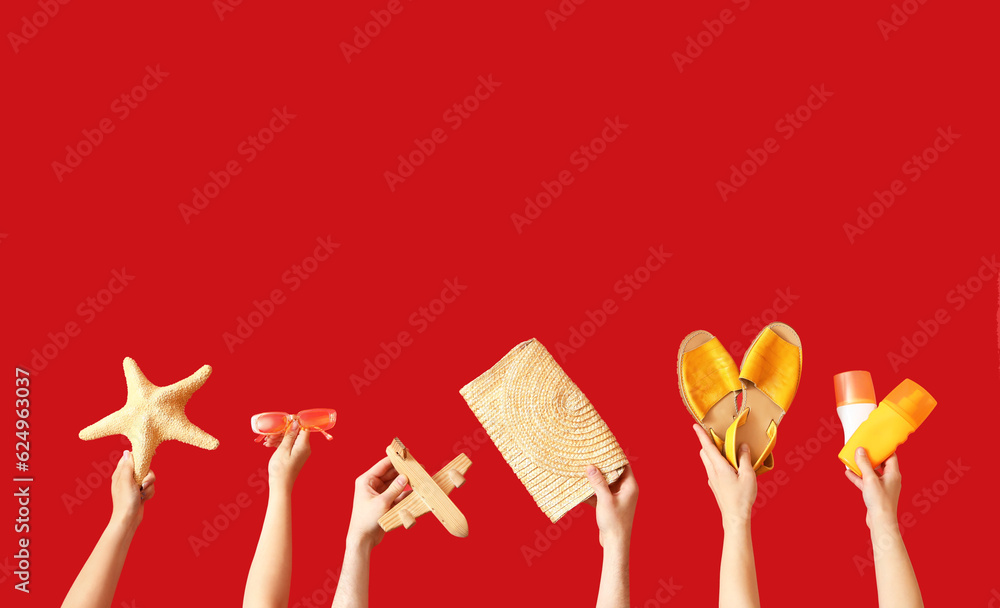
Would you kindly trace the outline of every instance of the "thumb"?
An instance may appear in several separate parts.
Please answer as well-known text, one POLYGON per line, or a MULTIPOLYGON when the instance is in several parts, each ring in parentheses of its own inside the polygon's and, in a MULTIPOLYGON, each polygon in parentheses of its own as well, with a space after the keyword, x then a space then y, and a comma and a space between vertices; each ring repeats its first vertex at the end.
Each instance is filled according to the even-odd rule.
POLYGON ((294 445, 299 434, 300 428, 298 421, 293 421, 286 430, 278 447, 278 450, 285 452, 287 454, 291 452, 294 445))
POLYGON ((131 478, 133 475, 133 468, 132 457, 129 450, 124 450, 122 455, 117 464, 114 472, 112 476, 113 481, 121 478, 124 476, 131 478))
POLYGON ((754 474, 753 467, 751 461, 750 450, 747 444, 740 445, 738 477, 751 476, 754 474))
POLYGON ((862 478, 865 482, 870 478, 875 478, 876 476, 868 455, 866 449, 860 446, 856 451, 855 456, 855 461, 859 469, 862 473, 862 478))
POLYGON ((407 484, 407 479, 405 475, 399 474, 393 481, 380 495, 380 497, 387 506, 391 506, 395 500, 405 488, 407 484))
POLYGON ((307 457, 311 453, 310 432, 308 429, 301 429, 292 446, 291 451, 294 454, 304 453, 307 457))
POLYGON ((589 465, 587 469, 587 478, 596 495, 598 504, 611 498, 611 493, 606 479, 599 469, 593 465, 589 465))

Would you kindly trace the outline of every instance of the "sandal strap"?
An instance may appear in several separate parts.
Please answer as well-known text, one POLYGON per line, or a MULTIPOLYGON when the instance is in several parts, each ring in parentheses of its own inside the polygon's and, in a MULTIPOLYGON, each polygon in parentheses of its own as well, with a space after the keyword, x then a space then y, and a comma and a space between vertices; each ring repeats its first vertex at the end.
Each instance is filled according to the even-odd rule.
MULTIPOLYGON (((751 407, 744 407, 737 417, 727 430, 724 449, 726 458, 734 468, 739 469, 739 464, 736 441, 736 429, 745 424, 751 411, 751 407)), ((753 469, 759 474, 773 468, 773 459, 771 455, 776 444, 777 432, 777 424, 772 420, 766 431, 768 442, 758 459, 753 465, 753 469)))
POLYGON ((732 357, 718 339, 713 337, 710 341, 682 355, 680 368, 682 375, 682 386, 687 402, 699 421, 703 420, 710 409, 720 401, 727 393, 743 390, 739 378, 739 371, 732 357))
POLYGON ((802 368, 802 356, 800 348, 784 340, 769 328, 765 328, 751 347, 745 358, 740 371, 740 378, 750 381, 785 412, 789 409, 798 387, 802 368))
POLYGON ((717 448, 721 451, 723 450, 724 446, 725 439, 720 437, 715 433, 714 429, 708 428, 708 433, 714 442, 717 448))
POLYGON ((769 471, 774 468, 774 462, 773 453, 768 455, 761 463, 759 468, 755 470, 756 476, 761 474, 769 471))

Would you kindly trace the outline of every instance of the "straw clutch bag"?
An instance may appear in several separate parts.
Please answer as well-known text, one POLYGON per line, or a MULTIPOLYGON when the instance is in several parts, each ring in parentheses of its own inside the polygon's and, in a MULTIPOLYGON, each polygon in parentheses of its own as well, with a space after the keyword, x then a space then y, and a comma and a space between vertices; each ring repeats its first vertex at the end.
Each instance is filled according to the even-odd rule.
POLYGON ((609 483, 615 482, 628 462, 615 437, 590 402, 540 343, 532 339, 518 345, 490 369, 461 389, 461 393, 501 453, 543 512, 554 522, 575 506, 594 494, 586 477, 586 467, 592 463, 603 472, 609 483))

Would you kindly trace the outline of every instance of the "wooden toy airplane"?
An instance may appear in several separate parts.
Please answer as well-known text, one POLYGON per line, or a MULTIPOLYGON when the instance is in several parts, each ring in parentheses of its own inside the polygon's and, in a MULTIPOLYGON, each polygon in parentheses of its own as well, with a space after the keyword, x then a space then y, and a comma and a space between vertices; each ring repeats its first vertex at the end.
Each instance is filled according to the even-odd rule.
POLYGON ((385 450, 398 474, 405 475, 413 492, 393 507, 378 520, 380 527, 387 532, 401 526, 407 529, 414 525, 416 518, 431 511, 451 534, 463 538, 468 536, 469 530, 466 518, 447 496, 454 488, 462 486, 465 481, 464 474, 472 464, 468 456, 462 452, 432 477, 424 469, 397 437, 385 450))

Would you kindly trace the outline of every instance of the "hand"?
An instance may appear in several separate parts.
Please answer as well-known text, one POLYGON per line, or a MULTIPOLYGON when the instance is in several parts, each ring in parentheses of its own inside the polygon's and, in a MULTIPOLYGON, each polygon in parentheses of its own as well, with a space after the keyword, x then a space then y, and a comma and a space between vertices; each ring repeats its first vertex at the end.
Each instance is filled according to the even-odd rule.
POLYGON ((862 473, 862 478, 849 470, 845 471, 847 478, 858 488, 862 490, 864 502, 867 508, 866 522, 870 529, 878 525, 897 525, 897 508, 901 487, 901 478, 897 458, 895 454, 885 460, 881 473, 875 471, 864 448, 858 448, 855 455, 855 461, 862 473))
POLYGON ((714 494, 723 518, 723 527, 749 525, 752 509, 757 493, 756 475, 752 467, 749 448, 745 443, 739 447, 739 469, 735 470, 720 452, 703 428, 695 423, 694 428, 702 447, 700 453, 708 478, 708 483, 714 494))
POLYGON ((112 476, 112 493, 113 507, 112 520, 119 522, 134 530, 142 520, 145 502, 153 497, 155 493, 155 475, 152 471, 148 472, 140 486, 136 486, 134 480, 134 466, 131 453, 125 449, 112 476))
POLYGON ((613 486, 610 488, 605 477, 597 467, 590 465, 587 469, 587 478, 596 494, 585 501, 596 508, 596 518, 599 529, 599 541, 602 547, 607 547, 612 543, 626 543, 630 541, 631 532, 638 495, 638 484, 630 468, 627 464, 613 486))
MULTIPOLYGON (((268 463, 269 485, 272 490, 290 494, 297 476, 311 453, 311 448, 308 430, 301 430, 296 420, 289 426, 268 463)), ((266 445, 272 446, 277 442, 277 438, 269 437, 266 445)))
POLYGON ((384 537, 385 533, 378 524, 378 519, 409 494, 409 492, 403 492, 408 482, 404 475, 399 475, 393 467, 388 455, 366 472, 356 479, 354 501, 348 535, 349 542, 359 543, 370 549, 379 544, 384 537))

